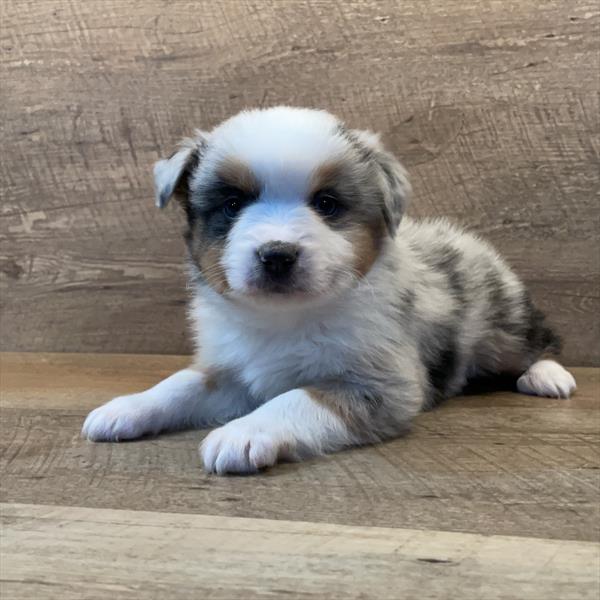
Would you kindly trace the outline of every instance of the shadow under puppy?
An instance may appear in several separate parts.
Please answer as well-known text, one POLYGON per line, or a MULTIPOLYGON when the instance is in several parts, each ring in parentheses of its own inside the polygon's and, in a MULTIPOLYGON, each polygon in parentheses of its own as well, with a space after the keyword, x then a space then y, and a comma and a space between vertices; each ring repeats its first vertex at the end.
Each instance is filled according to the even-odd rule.
POLYGON ((539 359, 544 352, 558 352, 558 342, 515 274, 488 244, 442 220, 418 222, 402 218, 410 188, 403 168, 371 132, 352 130, 324 111, 281 107, 241 112, 207 133, 199 131, 170 157, 155 164, 156 198, 160 208, 176 195, 187 215, 190 282, 194 296, 189 309, 198 348, 194 366, 176 373, 145 392, 117 398, 89 413, 82 434, 92 440, 119 441, 165 430, 222 425, 207 436, 200 447, 204 466, 210 473, 255 472, 282 459, 294 460, 394 437, 404 432, 414 415, 443 398, 459 393, 471 377, 504 373, 515 375, 520 392, 553 397, 567 397, 575 388, 574 378, 557 362, 539 359))

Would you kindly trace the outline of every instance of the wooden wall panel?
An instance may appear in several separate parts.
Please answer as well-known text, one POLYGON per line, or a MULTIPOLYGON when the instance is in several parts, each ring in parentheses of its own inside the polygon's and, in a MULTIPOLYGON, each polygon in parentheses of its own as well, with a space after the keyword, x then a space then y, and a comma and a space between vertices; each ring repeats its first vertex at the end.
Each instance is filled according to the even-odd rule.
POLYGON ((4 0, 0 5, 1 183, 2 348, 26 350, 182 353, 191 349, 185 330, 182 219, 176 206, 159 213, 152 204, 151 165, 194 127, 208 128, 242 107, 283 103, 327 108, 354 125, 377 129, 409 168, 415 190, 411 215, 446 215, 468 225, 493 241, 530 285, 534 297, 566 340, 565 361, 585 365, 600 363, 599 224, 599 16, 597 2, 521 0, 418 1, 333 0, 119 1, 4 0))

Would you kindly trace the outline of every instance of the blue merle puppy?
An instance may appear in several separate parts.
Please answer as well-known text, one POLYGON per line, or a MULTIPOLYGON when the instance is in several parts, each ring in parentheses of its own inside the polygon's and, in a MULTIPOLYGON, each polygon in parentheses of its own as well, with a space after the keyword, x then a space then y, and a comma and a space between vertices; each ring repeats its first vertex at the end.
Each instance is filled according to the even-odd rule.
POLYGON ((558 341, 517 276, 487 243, 441 219, 417 222, 403 216, 410 190, 404 169, 371 132, 349 129, 331 114, 315 110, 279 107, 241 112, 208 132, 199 131, 170 157, 155 164, 156 199, 161 208, 175 195, 187 215, 190 284, 193 294, 189 311, 198 348, 192 365, 143 392, 116 398, 90 413, 82 431, 91 440, 119 441, 165 430, 217 426, 202 442, 200 450, 205 469, 219 474, 255 472, 280 460, 296 460, 363 444, 369 444, 400 435, 418 412, 462 391, 471 377, 513 375, 520 393, 567 398, 575 388, 574 377, 555 361, 541 357, 559 350, 558 341))

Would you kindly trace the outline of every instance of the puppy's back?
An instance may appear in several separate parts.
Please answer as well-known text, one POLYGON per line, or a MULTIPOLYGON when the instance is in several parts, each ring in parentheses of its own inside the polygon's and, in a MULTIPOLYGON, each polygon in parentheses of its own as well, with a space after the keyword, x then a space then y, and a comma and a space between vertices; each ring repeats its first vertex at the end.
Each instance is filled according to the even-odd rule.
POLYGON ((489 243, 443 219, 417 221, 405 219, 399 229, 397 239, 400 253, 411 257, 401 263, 412 265, 410 276, 414 282, 416 315, 414 329, 435 395, 449 396, 460 390, 470 376, 488 373, 521 372, 543 353, 559 351, 559 340, 545 324, 543 315, 532 303, 523 283, 489 243))

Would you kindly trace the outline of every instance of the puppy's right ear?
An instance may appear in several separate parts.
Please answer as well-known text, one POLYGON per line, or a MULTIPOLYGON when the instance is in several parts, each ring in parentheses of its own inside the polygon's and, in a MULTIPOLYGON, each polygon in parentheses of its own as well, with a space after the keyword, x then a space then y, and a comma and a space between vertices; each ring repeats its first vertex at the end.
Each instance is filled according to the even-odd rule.
POLYGON ((155 203, 157 207, 164 208, 168 203, 173 195, 179 196, 184 202, 187 198, 189 191, 189 179, 197 167, 206 148, 207 142, 207 134, 196 130, 194 138, 187 138, 182 141, 178 150, 167 159, 160 160, 154 164, 155 203))

